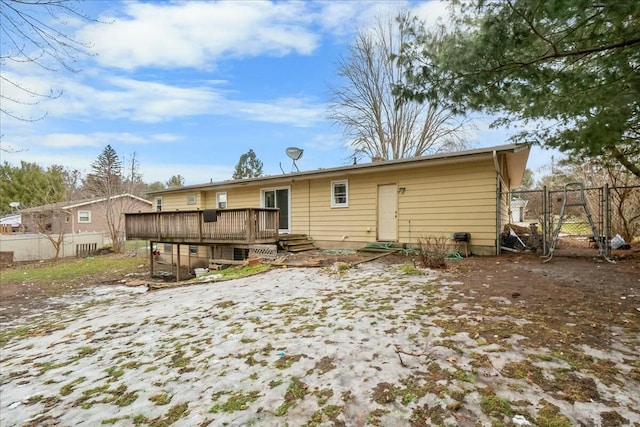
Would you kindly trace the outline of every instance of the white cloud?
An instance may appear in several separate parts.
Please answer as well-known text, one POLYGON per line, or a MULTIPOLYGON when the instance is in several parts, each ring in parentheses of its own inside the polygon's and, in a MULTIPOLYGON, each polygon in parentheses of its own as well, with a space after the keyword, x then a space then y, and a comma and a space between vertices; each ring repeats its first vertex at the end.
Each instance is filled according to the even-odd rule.
MULTIPOLYGON (((25 117, 38 117, 43 115, 47 109, 49 117, 84 119, 108 119, 112 120, 125 119, 135 122, 156 123, 194 116, 206 116, 210 115, 227 116, 254 121, 293 125, 297 127, 307 127, 323 120, 326 113, 326 105, 305 97, 285 97, 268 100, 239 100, 230 98, 234 93, 219 88, 219 81, 192 82, 190 86, 181 87, 152 81, 143 81, 127 77, 109 76, 91 70, 86 81, 69 78, 58 83, 64 91, 63 97, 33 106, 17 104, 15 114, 25 117)), ((46 77, 37 75, 22 78, 33 88, 46 88, 46 77)), ((21 126, 20 122, 6 118, 12 125, 21 126)), ((85 145, 88 143, 76 139, 78 145, 85 145)))
POLYGON ((178 67, 210 68, 218 59, 231 57, 238 58, 262 55, 281 56, 292 53, 311 54, 319 45, 319 36, 306 28, 310 19, 303 2, 277 2, 254 1, 250 2, 184 2, 154 3, 124 2, 123 16, 100 17, 104 21, 114 21, 110 24, 94 23, 87 25, 77 36, 91 42, 97 55, 95 59, 104 66, 131 70, 141 67, 173 68, 178 67))
POLYGON ((301 98, 282 98, 267 102, 227 101, 218 107, 225 111, 230 115, 247 119, 264 122, 273 123, 291 124, 300 127, 307 127, 323 119, 326 114, 326 109, 324 105, 314 105, 312 101, 301 98))
MULTIPOLYGON (((9 137, 5 144, 14 148, 15 155, 19 156, 22 161, 24 156, 29 157, 38 156, 43 150, 50 149, 54 149, 53 156, 58 156, 64 150, 71 150, 89 147, 103 147, 108 144, 115 145, 117 144, 136 145, 156 143, 168 143, 177 142, 183 139, 181 135, 167 133, 149 134, 135 134, 127 132, 95 132, 91 133, 56 133, 33 135, 35 134, 22 134, 18 136, 9 137)), ((65 164, 65 160, 61 163, 51 161, 50 164, 65 164)), ((63 156, 60 159, 64 160, 67 158, 63 156)), ((50 156, 45 154, 44 159, 50 156)))
POLYGON ((413 9, 413 12, 417 17, 425 22, 427 26, 431 26, 438 22, 440 19, 447 23, 449 15, 448 4, 446 1, 434 0, 433 1, 421 2, 413 9))

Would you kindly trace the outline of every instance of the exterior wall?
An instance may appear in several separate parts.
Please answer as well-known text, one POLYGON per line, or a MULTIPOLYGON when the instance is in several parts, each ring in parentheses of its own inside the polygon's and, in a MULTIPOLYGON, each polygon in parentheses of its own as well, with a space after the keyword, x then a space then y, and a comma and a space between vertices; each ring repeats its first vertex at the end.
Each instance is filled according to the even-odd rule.
MULTIPOLYGON (((95 203, 77 207, 73 209, 71 216, 71 221, 67 225, 66 232, 108 232, 109 229, 106 212, 107 208, 105 202, 95 203), (91 223, 78 222, 78 213, 81 211, 89 211, 91 214, 91 223)), ((149 204, 136 199, 126 198, 113 199, 113 206, 114 218, 118 217, 119 221, 122 225, 121 229, 124 229, 124 224, 123 213, 128 212, 148 212, 152 210, 152 206, 149 204)))
MULTIPOLYGON (((378 185, 393 184, 405 190, 398 193, 397 219, 398 241, 416 247, 419 237, 436 236, 449 236, 455 232, 471 232, 471 252, 479 254, 495 254, 496 242, 496 169, 492 156, 484 158, 450 164, 430 165, 384 172, 350 173, 332 177, 295 177, 267 183, 251 183, 242 187, 221 187, 202 192, 199 197, 206 202, 203 208, 215 208, 216 192, 227 192, 228 208, 260 207, 260 189, 289 186, 291 190, 291 232, 306 234, 313 238, 319 247, 362 247, 365 243, 376 242, 377 230, 377 209, 378 185), (348 180, 348 207, 331 208, 331 181, 348 180)), ((193 208, 186 204, 186 192, 163 194, 163 210, 188 210, 193 208)), ((508 215, 508 199, 502 202, 501 215, 508 215)), ((509 184, 503 181, 503 190, 509 184)))
MULTIPOLYGON (((58 211, 50 213, 51 232, 58 235, 61 231, 65 234, 76 233, 86 233, 103 232, 107 233, 109 230, 106 212, 106 205, 103 201, 96 203, 92 203, 70 209, 65 213, 58 211), (79 222, 79 212, 90 212, 90 222, 79 222)), ((113 200, 114 219, 116 216, 120 225, 120 229, 124 230, 124 212, 148 212, 152 210, 152 206, 148 203, 132 198, 118 198, 113 200)), ((38 232, 38 228, 28 212, 22 215, 27 232, 34 233, 38 232)))
POLYGON ((388 173, 349 176, 349 206, 345 208, 330 208, 331 179, 317 180, 311 183, 311 205, 308 228, 311 236, 323 246, 329 246, 338 242, 347 247, 357 247, 365 243, 377 241, 377 185, 394 184, 405 191, 398 194, 398 242, 415 246, 419 237, 434 236, 447 236, 455 232, 470 232, 472 237, 471 246, 482 252, 492 252, 495 245, 496 210, 495 171, 492 160, 411 169, 388 173))

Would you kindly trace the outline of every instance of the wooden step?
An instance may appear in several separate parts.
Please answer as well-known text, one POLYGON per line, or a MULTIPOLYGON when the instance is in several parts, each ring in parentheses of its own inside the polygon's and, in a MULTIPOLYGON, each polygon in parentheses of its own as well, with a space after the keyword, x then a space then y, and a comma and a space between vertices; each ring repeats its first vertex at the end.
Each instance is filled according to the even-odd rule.
POLYGON ((312 241, 308 239, 300 239, 298 240, 290 241, 286 242, 282 242, 284 245, 289 246, 295 246, 308 244, 312 244, 312 241))
POLYGON ((315 249, 313 242, 306 234, 290 234, 288 235, 280 235, 278 243, 284 250, 291 252, 298 252, 315 249))
POLYGON ((316 249, 314 245, 311 243, 310 243, 306 245, 300 245, 292 247, 289 247, 287 250, 290 252, 299 252, 316 249))
POLYGON ((286 241, 299 239, 303 238, 308 240, 308 236, 305 234, 279 234, 278 237, 279 241, 286 241))

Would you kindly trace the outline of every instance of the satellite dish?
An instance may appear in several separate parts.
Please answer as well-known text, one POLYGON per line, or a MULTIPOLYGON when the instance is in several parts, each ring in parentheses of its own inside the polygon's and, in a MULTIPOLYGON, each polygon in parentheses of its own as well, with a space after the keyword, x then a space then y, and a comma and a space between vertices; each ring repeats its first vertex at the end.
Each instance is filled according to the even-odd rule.
POLYGON ((296 160, 298 160, 302 157, 303 153, 304 150, 296 147, 289 147, 285 149, 287 156, 292 159, 293 163, 292 171, 293 173, 293 166, 299 173, 299 170, 296 164, 296 160))
POLYGON ((15 208, 19 207, 20 206, 20 202, 10 202, 9 205, 10 207, 15 208))
POLYGON ((296 147, 287 147, 286 152, 287 156, 291 158, 294 161, 298 160, 302 157, 303 153, 304 150, 296 147))

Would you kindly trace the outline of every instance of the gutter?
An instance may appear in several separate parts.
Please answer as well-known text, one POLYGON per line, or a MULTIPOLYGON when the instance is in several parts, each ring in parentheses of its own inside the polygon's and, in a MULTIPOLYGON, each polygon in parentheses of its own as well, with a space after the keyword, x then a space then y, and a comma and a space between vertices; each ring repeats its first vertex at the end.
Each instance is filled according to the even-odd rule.
POLYGON ((500 182, 500 170, 496 150, 493 150, 492 154, 496 171, 496 225, 495 229, 496 233, 496 255, 500 255, 500 231, 501 209, 501 205, 500 182))

